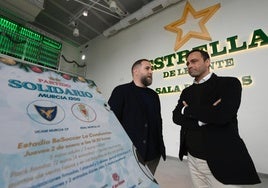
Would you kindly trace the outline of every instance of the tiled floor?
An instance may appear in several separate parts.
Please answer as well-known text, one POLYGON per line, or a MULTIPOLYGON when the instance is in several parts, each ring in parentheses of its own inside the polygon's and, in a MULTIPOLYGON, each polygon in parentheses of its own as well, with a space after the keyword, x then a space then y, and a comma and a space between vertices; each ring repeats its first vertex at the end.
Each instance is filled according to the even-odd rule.
MULTIPOLYGON (((159 165, 155 174, 155 177, 157 181, 160 186, 160 188, 191 188, 192 186, 188 168, 186 160, 182 161, 180 161, 176 158, 171 157, 167 157, 167 158, 166 162, 161 160, 159 165)), ((263 173, 260 177, 262 181, 262 183, 261 184, 253 185, 241 186, 244 188, 268 188, 268 175, 263 175, 263 173)))

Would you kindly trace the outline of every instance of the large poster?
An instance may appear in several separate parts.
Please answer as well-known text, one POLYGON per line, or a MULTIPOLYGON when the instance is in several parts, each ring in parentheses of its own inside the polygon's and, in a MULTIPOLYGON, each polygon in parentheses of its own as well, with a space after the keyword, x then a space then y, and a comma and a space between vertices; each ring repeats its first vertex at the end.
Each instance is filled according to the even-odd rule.
POLYGON ((99 91, 95 83, 91 80, 45 69, 34 65, 18 62, 8 58, 1 57, 0 62, 0 120, 1 124, 0 135, 0 188, 51 187, 108 188, 150 188, 159 187, 153 176, 149 173, 148 169, 137 162, 135 152, 135 148, 99 91))

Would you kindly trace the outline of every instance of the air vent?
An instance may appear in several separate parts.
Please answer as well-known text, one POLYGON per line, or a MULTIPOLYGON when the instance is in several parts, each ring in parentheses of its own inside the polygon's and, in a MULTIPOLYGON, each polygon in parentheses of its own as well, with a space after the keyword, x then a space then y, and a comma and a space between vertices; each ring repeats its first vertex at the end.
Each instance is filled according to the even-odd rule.
POLYGON ((159 11, 163 9, 164 7, 163 8, 162 4, 161 4, 153 8, 152 9, 152 10, 154 13, 159 11))
POLYGON ((119 31, 115 29, 107 29, 109 30, 105 30, 103 33, 103 34, 105 37, 109 37, 109 36, 113 35, 119 31))
POLYGON ((114 34, 118 31, 114 29, 115 30, 110 30, 109 32, 110 34, 114 34))
POLYGON ((127 22, 131 25, 139 21, 137 20, 139 19, 135 18, 130 20, 127 22))

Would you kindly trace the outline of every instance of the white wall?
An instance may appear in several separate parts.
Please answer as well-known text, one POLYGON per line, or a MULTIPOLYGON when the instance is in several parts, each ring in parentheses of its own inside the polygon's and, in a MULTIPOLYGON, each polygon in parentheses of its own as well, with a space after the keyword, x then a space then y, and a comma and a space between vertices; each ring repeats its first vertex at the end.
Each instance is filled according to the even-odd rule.
MULTIPOLYGON (((65 60, 71 61, 69 62, 76 61, 79 65, 83 65, 85 63, 81 61, 81 54, 79 50, 79 48, 77 48, 65 42, 62 42, 62 52, 61 54, 67 59, 65 60)), ((59 70, 63 72, 69 73, 74 75, 85 76, 86 68, 87 67, 80 67, 75 63, 69 63, 64 60, 63 57, 60 57, 60 59, 59 70)))
MULTIPOLYGON (((87 66, 87 76, 95 81, 98 86, 107 100, 116 85, 132 81, 130 70, 134 61, 141 58, 155 59, 155 58, 175 53, 174 46, 176 39, 176 34, 165 30, 164 26, 181 18, 186 1, 171 6, 163 11, 146 19, 139 23, 128 28, 109 38, 100 37, 92 41, 88 45, 88 50, 87 55, 90 59, 87 66)), ((266 97, 268 94, 268 87, 266 81, 266 71, 268 67, 268 57, 267 55, 268 45, 265 46, 220 56, 212 58, 212 61, 223 60, 229 58, 233 58, 235 66, 229 68, 212 70, 219 75, 227 75, 241 77, 248 75, 252 76, 253 84, 249 87, 243 87, 242 103, 238 115, 240 134, 245 142, 259 172, 268 173, 268 151, 267 147, 268 143, 268 127, 265 117, 267 113, 268 101, 266 97)), ((264 0, 253 1, 237 0, 228 1, 224 0, 189 0, 196 12, 220 2, 221 8, 209 19, 205 25, 213 41, 208 41, 199 39, 191 39, 177 51, 189 50, 197 46, 207 44, 214 41, 219 41, 222 46, 227 46, 226 38, 237 35, 239 39, 239 46, 245 41, 249 44, 254 30, 261 29, 268 35, 267 14, 268 1, 264 0)), ((167 155, 177 157, 179 141, 179 130, 181 129, 172 122, 172 110, 174 109, 180 93, 172 94, 160 95, 162 110, 164 132, 163 133, 167 151, 167 155)), ((163 71, 174 70, 184 67, 184 65, 175 65, 175 66, 154 72, 154 81, 151 87, 153 89, 170 85, 180 85, 193 82, 189 75, 172 77, 167 79, 163 78, 163 71)))

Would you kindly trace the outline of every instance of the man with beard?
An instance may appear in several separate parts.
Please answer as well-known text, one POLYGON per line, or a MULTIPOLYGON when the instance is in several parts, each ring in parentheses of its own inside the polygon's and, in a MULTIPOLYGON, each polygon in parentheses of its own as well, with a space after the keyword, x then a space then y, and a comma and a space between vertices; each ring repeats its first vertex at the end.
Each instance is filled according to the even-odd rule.
POLYGON ((164 161, 166 157, 162 133, 162 123, 160 102, 159 97, 155 91, 147 87, 152 84, 152 66, 148 59, 141 59, 132 64, 132 73, 133 81, 116 87, 113 91, 108 102, 112 110, 115 114, 128 135, 132 141, 137 150, 137 156, 140 163, 147 165, 153 175, 155 172, 162 154, 164 161))

